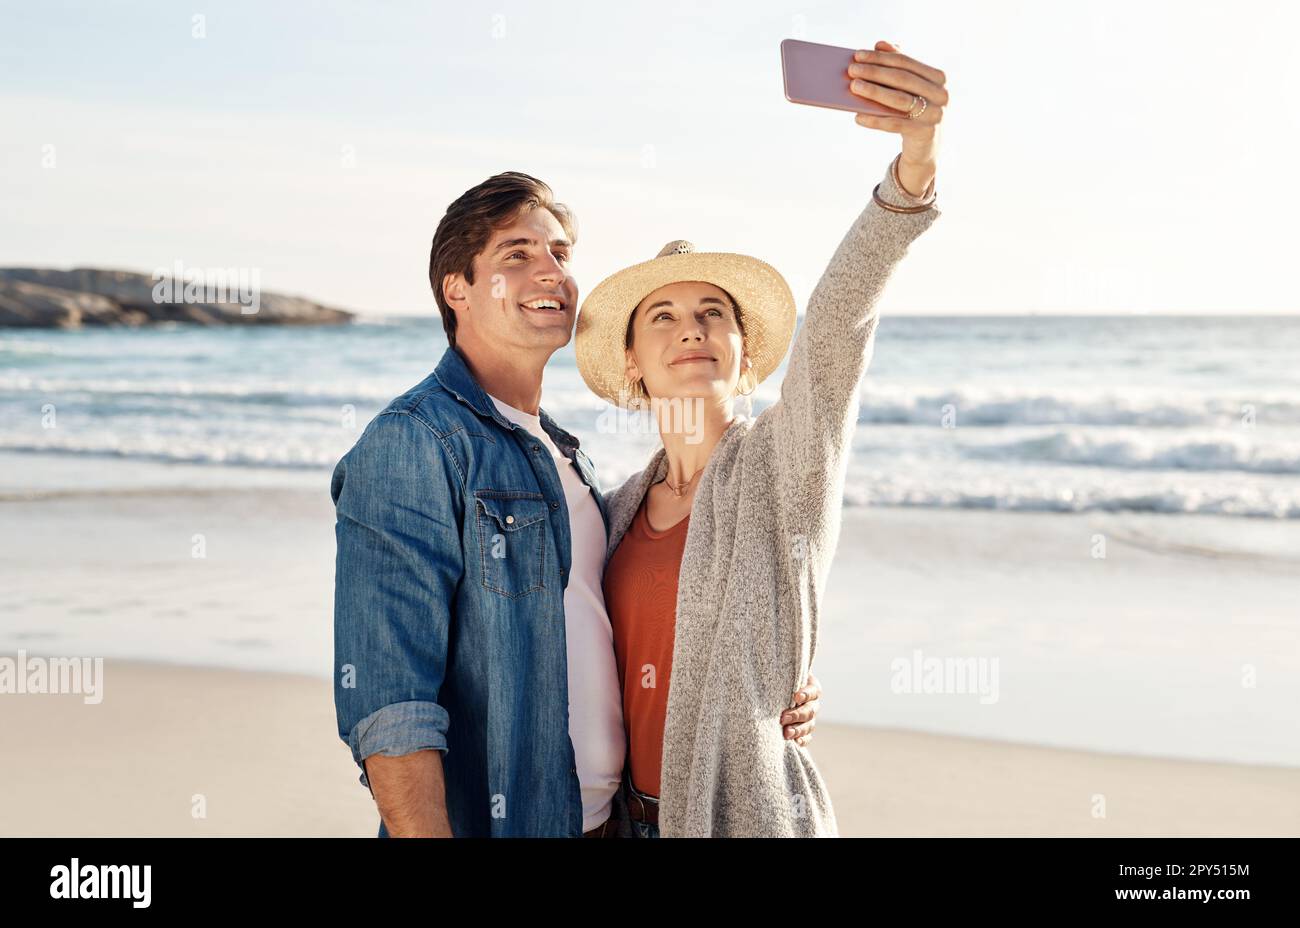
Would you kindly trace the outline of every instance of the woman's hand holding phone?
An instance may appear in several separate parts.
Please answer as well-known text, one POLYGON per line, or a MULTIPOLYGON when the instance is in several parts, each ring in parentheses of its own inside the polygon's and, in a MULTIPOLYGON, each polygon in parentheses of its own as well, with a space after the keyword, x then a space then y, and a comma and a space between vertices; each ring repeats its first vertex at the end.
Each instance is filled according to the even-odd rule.
POLYGON ((895 46, 883 40, 876 43, 874 50, 858 50, 848 68, 852 94, 899 111, 903 115, 891 116, 860 113, 855 118, 858 125, 901 134, 902 152, 898 165, 898 173, 906 192, 919 196, 927 191, 936 171, 939 124, 942 120, 948 99, 945 73, 903 54, 895 46), (926 106, 917 118, 909 118, 905 113, 920 105, 915 96, 925 97, 926 106))

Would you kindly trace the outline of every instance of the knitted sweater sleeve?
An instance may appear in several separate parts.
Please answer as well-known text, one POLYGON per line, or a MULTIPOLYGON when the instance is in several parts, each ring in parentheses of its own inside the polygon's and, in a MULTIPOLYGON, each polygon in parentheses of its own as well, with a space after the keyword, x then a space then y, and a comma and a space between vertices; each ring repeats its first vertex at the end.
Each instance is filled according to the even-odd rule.
MULTIPOLYGON (((870 201, 843 238, 810 297, 804 319, 795 338, 779 400, 762 414, 769 419, 770 439, 778 464, 778 491, 788 530, 809 545, 833 544, 836 538, 827 536, 827 526, 837 527, 847 461, 859 407, 859 383, 871 359, 878 317, 878 302, 894 269, 906 254, 910 244, 940 216, 937 206, 918 213, 894 213, 870 201)), ((912 206, 936 200, 933 190, 926 199, 918 199, 897 186, 888 167, 878 192, 889 204, 912 206)))

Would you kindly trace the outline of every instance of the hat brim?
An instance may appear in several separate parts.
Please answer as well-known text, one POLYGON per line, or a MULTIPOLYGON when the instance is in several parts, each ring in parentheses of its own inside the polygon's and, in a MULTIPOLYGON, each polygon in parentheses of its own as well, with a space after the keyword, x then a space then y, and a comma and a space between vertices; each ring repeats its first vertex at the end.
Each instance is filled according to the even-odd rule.
POLYGON ((739 304, 748 352, 758 383, 764 380, 780 366, 793 337, 797 320, 797 309, 791 289, 780 273, 763 261, 741 254, 692 252, 666 255, 620 270, 599 283, 583 301, 576 321, 575 348, 579 371, 590 389, 609 403, 626 408, 631 398, 627 396, 625 342, 628 320, 642 300, 657 289, 668 284, 686 281, 701 281, 713 284, 729 292, 739 304))

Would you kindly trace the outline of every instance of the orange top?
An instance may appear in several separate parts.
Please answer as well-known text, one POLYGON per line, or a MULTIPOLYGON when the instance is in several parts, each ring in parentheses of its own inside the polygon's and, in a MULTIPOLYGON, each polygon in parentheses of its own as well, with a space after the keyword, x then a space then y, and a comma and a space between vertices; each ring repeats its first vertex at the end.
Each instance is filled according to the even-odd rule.
POLYGON ((624 721, 628 732, 632 782, 636 789, 651 796, 659 796, 663 740, 673 650, 678 579, 690 515, 664 531, 654 531, 647 522, 645 499, 606 567, 604 578, 605 603, 611 620, 618 671, 623 693, 624 721))

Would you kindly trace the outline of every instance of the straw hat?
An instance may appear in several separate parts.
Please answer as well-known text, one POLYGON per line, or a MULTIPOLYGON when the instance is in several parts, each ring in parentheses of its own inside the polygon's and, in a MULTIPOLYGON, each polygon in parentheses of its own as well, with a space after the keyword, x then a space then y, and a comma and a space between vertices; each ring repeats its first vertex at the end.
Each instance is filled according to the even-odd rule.
POLYGON ((763 381, 779 366, 793 337, 797 313, 795 300, 787 282, 773 267, 755 258, 731 253, 699 253, 689 241, 677 240, 666 244, 654 259, 625 268, 602 281, 585 297, 576 322, 575 350, 580 373, 591 390, 614 405, 627 407, 629 398, 626 380, 625 339, 629 318, 643 299, 660 287, 681 281, 704 281, 730 292, 739 305, 747 349, 757 383, 763 381))

